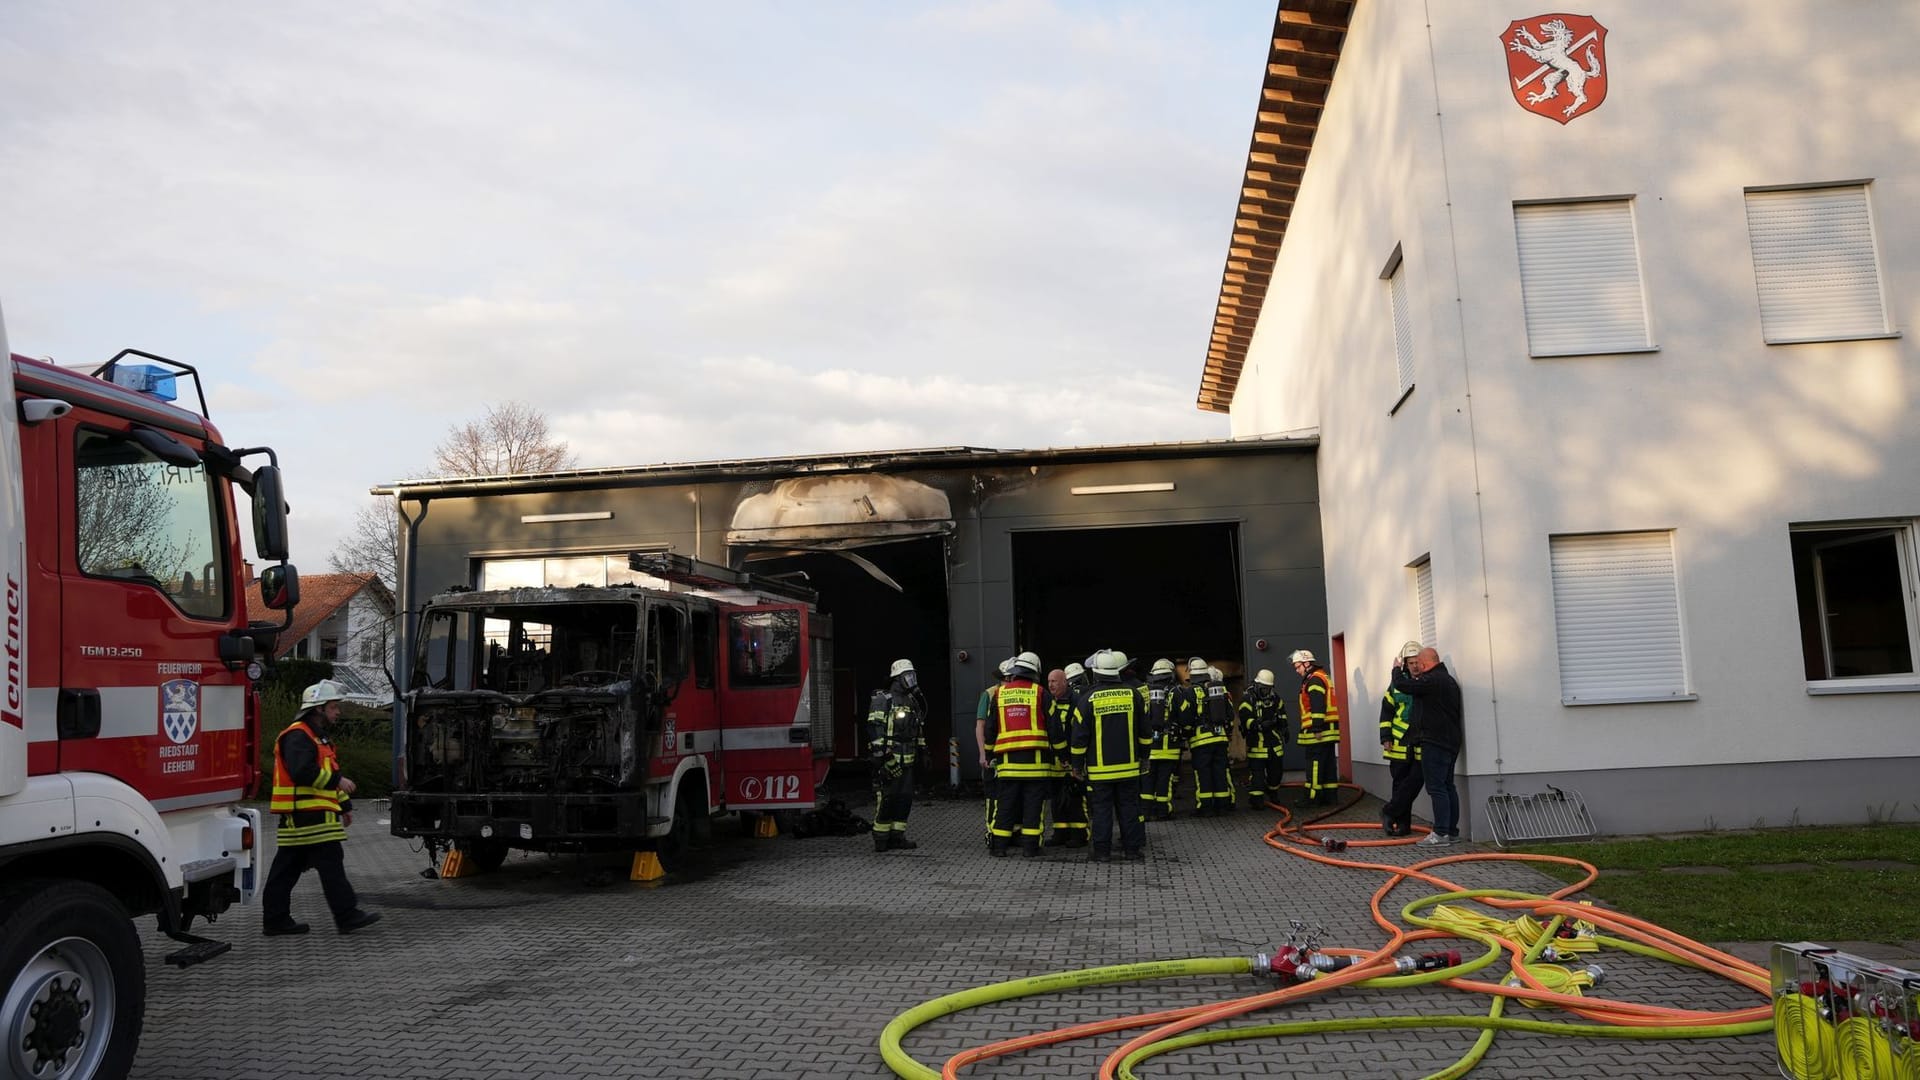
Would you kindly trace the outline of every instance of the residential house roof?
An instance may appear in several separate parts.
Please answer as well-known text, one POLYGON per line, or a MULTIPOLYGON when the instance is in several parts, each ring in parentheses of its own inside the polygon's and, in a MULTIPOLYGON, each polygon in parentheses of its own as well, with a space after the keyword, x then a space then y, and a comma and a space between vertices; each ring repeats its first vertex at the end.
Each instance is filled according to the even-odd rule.
MULTIPOLYGON (((304 574, 300 580, 300 601, 295 609, 292 625, 280 634, 276 643, 276 659, 286 657, 324 621, 362 591, 371 588, 390 611, 394 606, 392 593, 375 573, 304 574)), ((251 605, 266 611, 257 580, 249 587, 251 605)))

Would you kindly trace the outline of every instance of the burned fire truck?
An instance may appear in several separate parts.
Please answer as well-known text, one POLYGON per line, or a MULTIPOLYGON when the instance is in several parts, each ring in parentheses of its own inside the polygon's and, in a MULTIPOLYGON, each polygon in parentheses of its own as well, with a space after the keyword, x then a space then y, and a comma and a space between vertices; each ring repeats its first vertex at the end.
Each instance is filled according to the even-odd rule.
POLYGON ((669 863, 706 838, 714 816, 734 811, 773 812, 811 809, 832 758, 831 622, 804 587, 674 555, 649 553, 630 556, 633 584, 445 592, 431 599, 423 610, 406 697, 403 772, 392 802, 392 831, 458 849, 470 869, 496 869, 509 851, 656 850, 669 863))

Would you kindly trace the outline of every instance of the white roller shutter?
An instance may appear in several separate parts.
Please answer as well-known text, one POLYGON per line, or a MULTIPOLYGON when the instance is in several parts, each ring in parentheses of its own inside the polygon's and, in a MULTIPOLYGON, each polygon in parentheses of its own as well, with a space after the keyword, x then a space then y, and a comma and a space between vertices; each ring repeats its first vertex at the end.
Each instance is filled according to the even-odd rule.
POLYGON ((1421 644, 1438 649, 1432 567, 1429 559, 1423 559, 1414 566, 1420 637, 1421 644))
POLYGON ((1525 204, 1514 206, 1521 281, 1531 356, 1573 355, 1642 350, 1651 348, 1630 200, 1614 200, 1557 204, 1525 204))
POLYGON ((1403 394, 1414 384, 1414 368, 1413 337, 1404 268, 1404 262, 1394 268, 1388 280, 1395 342, 1399 392, 1403 394))
POLYGON ((1768 343, 1853 338, 1888 333, 1866 187, 1858 185, 1812 189, 1746 192, 1746 203, 1763 334, 1768 343))
POLYGON ((1672 535, 1669 531, 1551 537, 1550 542, 1555 618, 1563 703, 1580 704, 1628 700, 1662 700, 1688 697, 1684 649, 1678 599, 1672 535))

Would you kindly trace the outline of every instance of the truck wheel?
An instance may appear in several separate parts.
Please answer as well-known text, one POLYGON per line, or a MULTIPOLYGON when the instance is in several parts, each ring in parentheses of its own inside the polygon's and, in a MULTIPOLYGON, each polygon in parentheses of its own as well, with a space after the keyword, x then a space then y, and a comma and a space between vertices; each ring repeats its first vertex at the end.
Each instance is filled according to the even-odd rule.
POLYGON ((107 891, 91 883, 43 881, 21 883, 0 896, 0 1028, 0 1075, 70 1080, 120 1080, 130 1071, 144 1015, 144 962, 138 937, 123 906, 107 891))
POLYGON ((498 870, 505 860, 510 850, 505 841, 495 839, 459 840, 455 846, 462 854, 462 860, 473 867, 477 873, 490 873, 498 870))

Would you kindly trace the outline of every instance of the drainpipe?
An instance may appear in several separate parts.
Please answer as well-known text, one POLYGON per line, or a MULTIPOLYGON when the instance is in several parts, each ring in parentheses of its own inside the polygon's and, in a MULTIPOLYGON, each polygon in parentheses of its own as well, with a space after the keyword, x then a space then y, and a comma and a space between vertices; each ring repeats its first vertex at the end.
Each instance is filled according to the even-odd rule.
POLYGON ((397 678, 393 714, 391 781, 396 788, 403 784, 402 765, 405 758, 408 715, 406 692, 410 686, 413 649, 418 629, 418 612, 415 601, 415 582, 417 571, 417 528, 427 515, 430 504, 427 498, 419 498, 419 514, 409 517, 404 509, 405 497, 403 489, 395 488, 396 515, 406 524, 401 537, 403 555, 400 580, 402 631, 395 664, 397 678))

